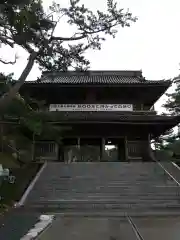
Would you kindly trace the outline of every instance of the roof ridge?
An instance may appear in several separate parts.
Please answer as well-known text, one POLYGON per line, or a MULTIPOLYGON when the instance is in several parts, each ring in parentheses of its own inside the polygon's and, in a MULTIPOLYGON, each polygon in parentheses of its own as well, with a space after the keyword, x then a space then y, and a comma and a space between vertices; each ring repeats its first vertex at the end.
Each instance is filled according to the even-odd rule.
POLYGON ((42 73, 42 77, 45 76, 78 76, 76 75, 83 76, 113 76, 118 75, 116 76, 133 77, 142 77, 142 71, 140 70, 90 70, 88 71, 58 71, 54 72, 46 71, 42 73))

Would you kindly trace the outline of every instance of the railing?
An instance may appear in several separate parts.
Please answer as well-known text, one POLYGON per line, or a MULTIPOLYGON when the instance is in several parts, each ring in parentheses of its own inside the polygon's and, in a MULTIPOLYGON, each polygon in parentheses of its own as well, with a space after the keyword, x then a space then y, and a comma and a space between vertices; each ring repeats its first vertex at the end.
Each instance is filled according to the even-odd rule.
POLYGON ((161 162, 157 160, 155 155, 153 151, 151 150, 149 150, 149 153, 152 160, 157 163, 159 167, 163 170, 166 175, 171 179, 179 186, 180 186, 180 182, 178 181, 177 180, 163 165, 164 164, 159 163, 161 162))
POLYGON ((166 169, 165 168, 160 162, 157 162, 158 164, 170 178, 179 186, 180 186, 180 184, 174 177, 174 175, 173 177, 171 173, 168 173, 170 172, 166 169))
POLYGON ((35 145, 35 159, 38 160, 57 160, 58 158, 58 147, 56 143, 54 142, 36 142, 35 145))
POLYGON ((142 141, 128 141, 127 144, 127 149, 128 159, 132 159, 136 160, 134 159, 141 160, 142 158, 141 143, 141 142, 142 141))

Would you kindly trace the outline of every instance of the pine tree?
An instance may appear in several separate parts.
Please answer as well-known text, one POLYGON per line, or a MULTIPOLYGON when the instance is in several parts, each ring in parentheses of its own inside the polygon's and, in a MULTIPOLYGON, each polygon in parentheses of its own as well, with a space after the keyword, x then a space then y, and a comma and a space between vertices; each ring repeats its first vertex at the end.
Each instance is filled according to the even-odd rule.
MULTIPOLYGON (((34 0, 28 1, 24 0, 4 0, 2 5, 0 3, 0 47, 8 46, 12 48, 15 46, 19 46, 25 49, 29 54, 28 62, 20 77, 10 90, 0 98, 0 109, 5 108, 16 94, 25 81, 35 62, 38 63, 41 69, 51 71, 66 71, 70 68, 76 70, 85 70, 89 68, 90 62, 85 58, 84 54, 88 49, 99 50, 101 49, 101 45, 107 34, 115 38, 118 27, 129 27, 131 23, 137 20, 131 13, 122 9, 118 9, 117 4, 112 0, 107 0, 107 12, 105 13, 98 10, 95 14, 84 6, 80 4, 80 0, 70 0, 70 6, 66 8, 62 8, 60 4, 54 3, 49 7, 49 13, 45 13, 41 0, 34 0), (64 34, 59 29, 59 36, 55 36, 54 32, 64 17, 65 17, 68 24, 73 27, 74 31, 72 35, 68 36, 61 36, 64 34), (26 4, 16 4, 23 2, 26 4)), ((3 59, 0 59, 1 62, 5 64, 16 64, 16 56, 12 61, 8 62, 3 59)))
MULTIPOLYGON (((180 132, 174 131, 174 129, 169 129, 164 135, 159 137, 160 138, 156 141, 157 147, 157 149, 167 151, 172 152, 172 155, 175 156, 180 155, 180 132)), ((176 116, 180 115, 180 76, 174 78, 172 82, 176 87, 173 93, 167 93, 166 95, 168 98, 165 104, 163 104, 164 109, 165 108, 167 116, 168 115, 176 116)))
POLYGON ((176 87, 174 92, 169 94, 167 92, 166 96, 168 97, 168 99, 164 105, 163 106, 166 110, 168 114, 173 115, 175 116, 180 115, 180 76, 179 76, 175 78, 174 78, 172 82, 175 86, 176 87))

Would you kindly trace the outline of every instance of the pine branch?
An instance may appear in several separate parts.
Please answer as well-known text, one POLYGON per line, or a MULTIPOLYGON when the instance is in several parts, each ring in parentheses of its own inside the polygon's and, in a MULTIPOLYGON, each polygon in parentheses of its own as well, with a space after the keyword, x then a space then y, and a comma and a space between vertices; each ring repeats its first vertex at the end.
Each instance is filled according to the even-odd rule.
POLYGON ((62 41, 74 41, 83 39, 87 37, 87 35, 83 34, 85 35, 82 35, 78 37, 68 37, 70 38, 66 37, 58 37, 52 36, 51 38, 52 42, 53 40, 62 41))
POLYGON ((4 44, 9 45, 12 49, 14 47, 14 43, 9 41, 7 38, 7 37, 0 36, 0 41, 4 44))
POLYGON ((12 65, 15 64, 18 58, 16 54, 15 57, 14 61, 6 61, 0 58, 0 62, 7 65, 10 64, 12 65))

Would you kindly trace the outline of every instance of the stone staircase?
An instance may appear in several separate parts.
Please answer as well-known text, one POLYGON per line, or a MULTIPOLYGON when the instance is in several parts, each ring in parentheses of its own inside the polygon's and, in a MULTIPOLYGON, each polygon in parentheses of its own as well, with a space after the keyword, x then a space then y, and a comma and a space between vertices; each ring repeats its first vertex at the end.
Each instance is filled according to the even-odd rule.
POLYGON ((36 208, 55 209, 61 211, 93 211, 109 210, 122 212, 135 211, 139 212, 148 211, 177 211, 180 207, 180 188, 157 163, 151 162, 146 163, 140 162, 129 163, 113 162, 99 163, 74 163, 70 165, 67 165, 63 163, 48 163, 37 182, 25 201, 25 206, 36 208))

